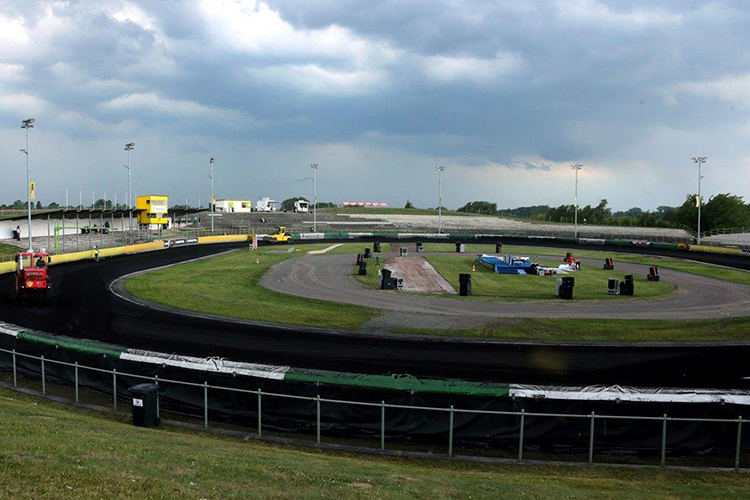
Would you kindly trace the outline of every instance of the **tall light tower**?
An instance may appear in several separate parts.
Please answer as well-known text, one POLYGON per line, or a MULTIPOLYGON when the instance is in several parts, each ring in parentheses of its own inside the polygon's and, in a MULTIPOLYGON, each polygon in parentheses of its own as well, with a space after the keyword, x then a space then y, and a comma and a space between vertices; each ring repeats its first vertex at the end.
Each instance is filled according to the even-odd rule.
POLYGON ((316 179, 316 173, 318 169, 319 165, 312 163, 310 166, 313 172, 313 232, 317 232, 316 228, 317 216, 316 218, 317 210, 317 202, 316 179))
POLYGON ((132 182, 131 171, 132 173, 131 164, 131 151, 135 148, 135 143, 131 142, 126 144, 123 149, 127 151, 128 162, 125 166, 128 171, 128 196, 127 205, 129 214, 128 227, 128 241, 131 241, 132 221, 132 182))
POLYGON ((211 173, 209 176, 211 180, 211 190, 210 209, 211 229, 212 235, 214 232, 214 209, 215 205, 214 182, 214 166, 215 160, 212 156, 209 161, 211 168, 211 173))
POLYGON ((442 175, 445 170, 445 166, 437 166, 436 169, 439 175, 439 192, 438 215, 438 234, 442 234, 442 175))
POLYGON ((19 150, 26 155, 27 199, 28 223, 28 247, 29 253, 33 251, 32 239, 31 216, 31 190, 30 171, 29 148, 29 129, 34 127, 35 118, 30 118, 22 121, 21 128, 26 130, 26 148, 19 150))
POLYGON ((577 224, 578 214, 578 172, 582 169, 583 165, 579 164, 575 164, 570 166, 575 172, 575 183, 574 206, 574 237, 577 238, 578 236, 577 224))
POLYGON ((698 210, 697 233, 697 244, 701 244, 701 212, 702 202, 701 193, 702 169, 702 164, 706 163, 708 157, 702 156, 698 157, 693 157, 692 160, 694 163, 698 164, 698 197, 696 203, 698 210))

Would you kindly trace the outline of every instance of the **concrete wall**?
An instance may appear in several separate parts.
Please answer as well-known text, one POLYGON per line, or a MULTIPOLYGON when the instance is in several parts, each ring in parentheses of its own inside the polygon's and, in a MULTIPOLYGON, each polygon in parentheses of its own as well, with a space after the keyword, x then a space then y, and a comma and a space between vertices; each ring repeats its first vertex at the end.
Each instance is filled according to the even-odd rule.
MULTIPOLYGON (((88 216, 83 214, 79 214, 78 223, 79 228, 95 224, 101 226, 108 221, 111 227, 110 229, 116 231, 127 229, 128 223, 127 218, 121 219, 119 216, 114 218, 105 216, 103 219, 97 216, 92 218, 90 222, 88 216)), ((63 220, 59 215, 49 218, 49 224, 47 219, 32 219, 32 237, 54 236, 54 227, 63 225, 63 220)), ((21 219, 7 220, 0 221, 0 240, 12 238, 12 231, 19 225, 22 239, 28 237, 28 223, 26 218, 21 219)), ((65 234, 68 235, 76 234, 76 214, 66 214, 65 219, 65 234)), ((58 234, 63 235, 62 229, 58 234)), ((132 222, 136 224, 135 217, 132 222)))

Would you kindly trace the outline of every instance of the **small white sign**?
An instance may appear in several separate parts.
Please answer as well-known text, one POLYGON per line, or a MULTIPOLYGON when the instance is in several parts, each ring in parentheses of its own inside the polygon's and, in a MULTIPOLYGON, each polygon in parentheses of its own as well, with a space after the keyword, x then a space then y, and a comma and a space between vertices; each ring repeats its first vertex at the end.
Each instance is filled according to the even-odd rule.
POLYGON ((140 399, 133 398, 132 403, 133 406, 136 407, 143 407, 143 401, 144 400, 140 399))

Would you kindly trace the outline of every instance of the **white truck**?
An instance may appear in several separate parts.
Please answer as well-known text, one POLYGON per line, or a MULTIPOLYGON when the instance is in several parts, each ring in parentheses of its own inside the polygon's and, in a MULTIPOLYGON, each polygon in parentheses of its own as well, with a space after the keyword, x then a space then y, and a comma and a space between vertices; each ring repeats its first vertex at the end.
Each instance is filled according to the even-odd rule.
POLYGON ((272 212, 277 211, 277 206, 278 202, 267 197, 265 197, 256 201, 256 205, 255 210, 257 212, 272 212))
POLYGON ((308 213, 309 211, 309 204, 308 200, 300 199, 294 202, 294 212, 297 213, 308 213))

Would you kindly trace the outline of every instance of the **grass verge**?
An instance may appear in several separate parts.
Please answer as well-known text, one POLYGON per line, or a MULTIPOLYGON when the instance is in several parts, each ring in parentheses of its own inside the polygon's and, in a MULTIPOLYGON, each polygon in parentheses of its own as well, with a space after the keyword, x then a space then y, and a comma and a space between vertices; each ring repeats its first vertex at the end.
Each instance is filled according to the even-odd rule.
POLYGON ((399 458, 386 458, 299 449, 170 428, 144 429, 129 425, 126 419, 67 407, 0 388, 0 418, 4 423, 0 428, 0 498, 322 498, 497 498, 506 497, 557 498, 741 498, 750 496, 750 477, 745 474, 729 472, 709 472, 601 467, 466 464, 399 458))
POLYGON ((128 292, 142 299, 185 310, 196 311, 249 320, 294 324, 331 328, 355 329, 378 314, 375 310, 364 307, 302 298, 267 290, 260 285, 260 278, 271 266, 286 259, 301 256, 304 252, 326 248, 331 245, 321 244, 301 247, 281 246, 264 247, 257 252, 239 251, 139 275, 127 281, 124 287, 128 292))
POLYGON ((507 318, 485 325, 470 329, 452 330, 447 329, 443 330, 404 328, 397 329, 396 333, 415 335, 426 335, 517 340, 567 341, 578 342, 711 342, 750 341, 750 318, 729 318, 705 320, 627 320, 611 319, 507 318))

